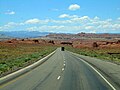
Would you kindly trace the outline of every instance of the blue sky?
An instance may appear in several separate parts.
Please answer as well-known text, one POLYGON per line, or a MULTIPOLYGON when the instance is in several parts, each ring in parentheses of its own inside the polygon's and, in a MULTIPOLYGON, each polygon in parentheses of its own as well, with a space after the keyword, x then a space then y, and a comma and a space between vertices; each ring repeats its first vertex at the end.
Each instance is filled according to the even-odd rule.
POLYGON ((87 32, 88 33, 120 33, 120 0, 0 0, 0 31, 37 31, 44 32, 71 33, 87 32))

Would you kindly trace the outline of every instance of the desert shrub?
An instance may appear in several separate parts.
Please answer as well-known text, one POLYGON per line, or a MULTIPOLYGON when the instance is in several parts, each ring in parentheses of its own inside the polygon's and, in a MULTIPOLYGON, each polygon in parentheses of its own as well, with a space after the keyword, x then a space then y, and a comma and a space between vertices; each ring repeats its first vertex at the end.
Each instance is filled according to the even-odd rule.
POLYGON ((32 40, 36 43, 39 43, 39 40, 32 40))
POLYGON ((47 43, 50 43, 55 44, 53 40, 51 40, 47 43))
POLYGON ((93 42, 92 46, 94 47, 98 47, 98 46, 97 42, 93 42))
POLYGON ((7 71, 11 68, 7 65, 5 64, 0 64, 0 71, 5 72, 3 71, 7 71))
POLYGON ((119 55, 120 51, 118 48, 99 48, 101 47, 95 48, 75 48, 67 46, 66 45, 66 49, 75 53, 81 54, 82 55, 94 57, 104 60, 108 60, 116 63, 120 63, 120 53, 119 55), (115 53, 110 55, 109 53, 108 55, 108 52, 115 53))
POLYGON ((24 41, 24 39, 21 39, 21 41, 24 41))
MULTIPOLYGON (((32 44, 16 43, 16 47, 13 46, 13 45, 6 43, 2 44, 0 44, 0 73, 4 73, 8 71, 9 71, 13 70, 14 72, 14 68, 16 70, 18 69, 26 66, 33 63, 34 62, 38 60, 44 56, 47 55, 57 48, 57 47, 50 45, 45 45, 45 46, 38 44, 34 44, 36 43, 32 44)), ((1 74, 0 75, 1 77, 1 74)))
POLYGON ((119 41, 118 39, 117 44, 120 44, 120 40, 119 41))

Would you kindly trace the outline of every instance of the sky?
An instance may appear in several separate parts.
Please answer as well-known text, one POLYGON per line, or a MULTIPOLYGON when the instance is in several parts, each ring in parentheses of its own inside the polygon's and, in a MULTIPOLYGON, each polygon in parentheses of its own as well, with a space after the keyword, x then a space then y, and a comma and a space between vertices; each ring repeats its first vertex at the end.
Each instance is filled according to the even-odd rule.
POLYGON ((120 0, 0 0, 0 31, 35 31, 44 32, 63 33, 78 33, 82 32, 91 33, 120 33, 120 0))

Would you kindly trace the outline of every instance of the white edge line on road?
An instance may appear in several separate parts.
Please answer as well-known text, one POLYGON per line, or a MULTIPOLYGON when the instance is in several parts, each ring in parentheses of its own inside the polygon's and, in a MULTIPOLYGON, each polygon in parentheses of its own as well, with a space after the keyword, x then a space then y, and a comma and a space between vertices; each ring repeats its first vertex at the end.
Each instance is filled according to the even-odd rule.
MULTIPOLYGON (((88 63, 86 61, 82 60, 81 61, 85 63, 93 69, 104 81, 114 90, 116 90, 112 84, 104 77, 101 73, 88 63)), ((79 59, 80 59, 80 58, 79 57, 79 59)))
POLYGON ((62 76, 58 76, 57 79, 59 80, 61 77, 62 76))
POLYGON ((65 64, 64 65, 65 67, 65 64))
POLYGON ((62 71, 64 71, 64 68, 62 68, 62 71))

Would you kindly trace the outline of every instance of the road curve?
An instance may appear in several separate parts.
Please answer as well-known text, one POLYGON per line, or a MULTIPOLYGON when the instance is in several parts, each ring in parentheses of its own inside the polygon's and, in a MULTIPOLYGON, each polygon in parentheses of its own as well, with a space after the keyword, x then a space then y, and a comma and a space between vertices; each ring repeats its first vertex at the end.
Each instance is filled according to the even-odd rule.
POLYGON ((115 88, 110 86, 98 73, 81 59, 74 55, 68 52, 64 51, 60 51, 60 49, 57 49, 55 54, 51 56, 48 60, 36 68, 25 74, 24 74, 17 78, 11 81, 0 86, 0 90, 116 90, 115 88))

